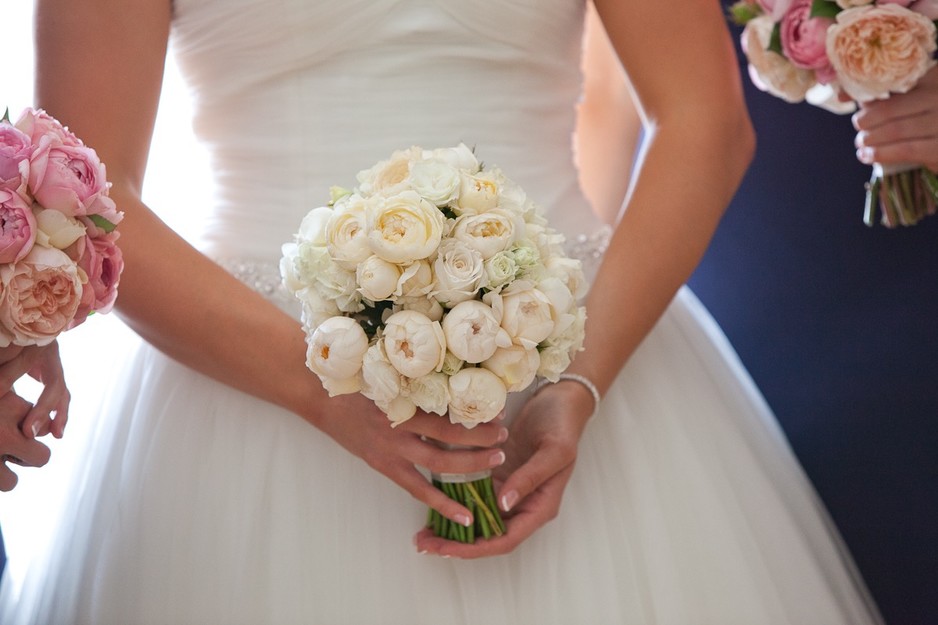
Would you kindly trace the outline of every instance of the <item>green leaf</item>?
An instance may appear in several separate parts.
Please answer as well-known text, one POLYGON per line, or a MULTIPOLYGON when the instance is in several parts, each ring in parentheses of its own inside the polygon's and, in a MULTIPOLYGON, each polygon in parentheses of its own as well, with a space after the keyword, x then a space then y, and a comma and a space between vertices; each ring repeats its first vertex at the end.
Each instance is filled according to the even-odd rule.
POLYGON ((88 215, 88 217, 95 225, 103 230, 107 233, 111 232, 116 229, 116 224, 113 223, 101 216, 93 214, 94 215, 88 215))
POLYGON ((813 0, 809 16, 812 18, 818 17, 823 18, 829 18, 833 19, 842 9, 833 0, 813 0))
POLYGON ((778 54, 784 56, 781 43, 780 32, 780 24, 776 23, 773 28, 767 50, 778 54))
POLYGON ((731 22, 737 25, 742 26, 754 18, 761 14, 761 10, 759 6, 751 3, 746 0, 739 0, 728 8, 728 16, 731 22))
POLYGON ((9 116, 9 108, 7 107, 2 118, 0 118, 0 122, 5 122, 12 123, 9 116))

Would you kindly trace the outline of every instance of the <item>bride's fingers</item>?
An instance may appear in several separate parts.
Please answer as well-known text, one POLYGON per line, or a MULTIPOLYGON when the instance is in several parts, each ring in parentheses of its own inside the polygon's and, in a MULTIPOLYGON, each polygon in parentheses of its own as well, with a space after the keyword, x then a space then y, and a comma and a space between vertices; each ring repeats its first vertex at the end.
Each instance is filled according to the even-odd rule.
POLYGON ((475 449, 444 449, 431 441, 424 441, 414 435, 400 442, 399 454, 415 465, 426 468, 433 473, 454 473, 459 474, 474 473, 491 469, 499 466, 505 462, 505 454, 501 449, 487 447, 475 449))
POLYGON ((571 469, 576 458, 577 449, 576 442, 569 443, 558 440, 542 445, 527 461, 507 477, 498 492, 498 505, 505 512, 509 512, 519 503, 553 477, 566 469, 571 469))
POLYGON ((473 519, 471 512, 465 507, 450 498, 426 480, 424 476, 411 466, 399 466, 382 472, 413 496, 417 500, 434 509, 448 519, 464 526, 472 525, 473 519))
POLYGON ((499 419, 488 423, 478 425, 470 429, 458 424, 450 423, 448 418, 437 415, 418 412, 413 418, 398 427, 421 436, 452 445, 458 445, 470 447, 493 447, 505 441, 508 436, 508 431, 499 419))

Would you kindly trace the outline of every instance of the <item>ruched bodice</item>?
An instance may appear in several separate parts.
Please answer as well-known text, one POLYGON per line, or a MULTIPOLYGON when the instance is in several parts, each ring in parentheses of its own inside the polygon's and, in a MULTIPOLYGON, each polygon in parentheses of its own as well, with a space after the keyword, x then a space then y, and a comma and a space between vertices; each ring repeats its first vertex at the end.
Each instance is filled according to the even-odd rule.
POLYGON ((270 1, 180 0, 175 8, 173 48, 194 95, 196 133, 208 148, 218 197, 204 237, 211 253, 266 259, 276 254, 308 210, 327 201, 329 185, 353 186, 355 174, 396 150, 414 145, 430 148, 466 143, 487 163, 497 164, 551 214, 552 221, 569 235, 589 234, 599 227, 578 188, 571 147, 575 108, 581 85, 579 63, 583 3, 575 0, 530 0, 501 2, 498 11, 482 0, 384 0, 335 3, 303 0, 270 1))

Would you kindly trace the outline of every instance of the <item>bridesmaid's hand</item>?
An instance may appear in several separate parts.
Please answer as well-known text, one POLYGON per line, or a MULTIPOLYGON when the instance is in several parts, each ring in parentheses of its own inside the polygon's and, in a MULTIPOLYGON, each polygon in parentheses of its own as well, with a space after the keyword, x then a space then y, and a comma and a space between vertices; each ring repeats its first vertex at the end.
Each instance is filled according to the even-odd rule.
POLYGON ((886 100, 869 102, 861 105, 859 111, 853 115, 853 123, 858 132, 856 139, 857 155, 860 161, 867 164, 877 162, 883 164, 911 163, 923 165, 938 173, 938 66, 930 70, 913 89, 904 94, 896 94, 886 100))
POLYGON ((419 411, 411 419, 392 429, 389 419, 369 400, 358 393, 331 398, 326 409, 315 418, 314 424, 352 453, 397 484, 421 502, 435 509, 448 519, 464 525, 472 524, 472 515, 468 509, 449 498, 426 479, 414 465, 423 467, 435 473, 470 473, 496 468, 504 462, 505 454, 497 446, 506 440, 509 431, 498 420, 469 429, 450 423, 446 417, 419 411), (433 441, 474 448, 470 450, 444 450, 433 441))
POLYGON ((15 382, 27 373, 42 384, 43 388, 37 401, 20 424, 23 434, 31 439, 51 433, 57 438, 62 438, 67 423, 70 400, 70 393, 67 388, 58 348, 57 341, 44 346, 11 346, 0 349, 0 395, 11 392, 15 382))
POLYGON ((505 446, 507 461, 496 473, 505 478, 498 492, 498 500, 506 522, 506 533, 500 537, 478 540, 473 544, 465 544, 436 537, 426 528, 417 534, 415 541, 418 551, 449 557, 476 558, 509 553, 558 514, 564 490, 573 471, 579 441, 588 420, 594 409, 592 396, 581 384, 571 381, 563 381, 545 387, 528 401, 512 423, 508 440, 505 446))

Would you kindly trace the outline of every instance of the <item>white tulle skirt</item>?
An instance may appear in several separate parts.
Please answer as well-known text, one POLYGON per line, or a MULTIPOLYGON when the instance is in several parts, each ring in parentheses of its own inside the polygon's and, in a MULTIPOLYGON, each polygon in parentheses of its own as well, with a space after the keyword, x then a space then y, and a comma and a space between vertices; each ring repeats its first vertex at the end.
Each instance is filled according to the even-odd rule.
POLYGON ((35 559, 24 580, 8 575, 2 590, 2 624, 137 624, 487 624, 856 625, 881 622, 845 550, 771 414, 718 328, 692 294, 685 288, 612 386, 582 440, 578 462, 559 516, 510 555, 475 562, 418 555, 410 539, 425 520, 425 507, 301 419, 182 367, 145 344, 139 347, 106 397, 86 459, 73 473, 73 485, 46 554, 35 559))

